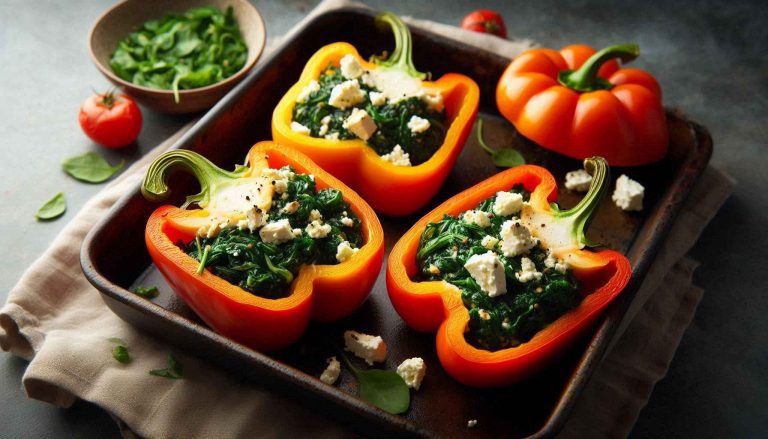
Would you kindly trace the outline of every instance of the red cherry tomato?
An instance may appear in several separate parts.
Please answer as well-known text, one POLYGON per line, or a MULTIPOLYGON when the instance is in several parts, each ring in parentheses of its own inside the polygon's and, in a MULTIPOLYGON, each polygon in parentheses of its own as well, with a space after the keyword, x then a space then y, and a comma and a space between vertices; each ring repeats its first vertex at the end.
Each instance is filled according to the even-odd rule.
POLYGON ((507 38, 507 32, 505 24, 500 14, 492 10, 482 9, 471 12, 462 19, 461 26, 462 28, 478 32, 492 34, 503 38, 507 38))
POLYGON ((90 96, 82 105, 79 112, 79 123, 85 134, 98 144, 107 148, 121 148, 133 143, 137 138, 142 126, 142 117, 140 109, 133 99, 126 95, 109 92, 90 96))

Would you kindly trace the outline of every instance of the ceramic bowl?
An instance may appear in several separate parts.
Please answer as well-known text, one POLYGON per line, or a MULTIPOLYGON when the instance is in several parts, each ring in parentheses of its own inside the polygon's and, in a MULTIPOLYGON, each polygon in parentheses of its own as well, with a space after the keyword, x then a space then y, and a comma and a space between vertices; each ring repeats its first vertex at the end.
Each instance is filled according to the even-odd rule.
POLYGON ((242 79, 255 64, 263 50, 266 39, 265 27, 262 17, 252 4, 246 0, 155 0, 151 1, 127 0, 117 4, 101 15, 91 29, 88 40, 90 56, 95 65, 110 81, 143 104, 160 112, 178 114, 198 112, 209 109, 242 79), (168 13, 183 13, 192 8, 202 6, 214 6, 223 11, 231 6, 248 50, 248 56, 244 67, 235 74, 215 84, 190 90, 179 90, 179 102, 175 103, 173 91, 140 86, 127 81, 117 76, 109 65, 109 60, 119 41, 140 28, 142 24, 149 20, 161 18, 168 13))

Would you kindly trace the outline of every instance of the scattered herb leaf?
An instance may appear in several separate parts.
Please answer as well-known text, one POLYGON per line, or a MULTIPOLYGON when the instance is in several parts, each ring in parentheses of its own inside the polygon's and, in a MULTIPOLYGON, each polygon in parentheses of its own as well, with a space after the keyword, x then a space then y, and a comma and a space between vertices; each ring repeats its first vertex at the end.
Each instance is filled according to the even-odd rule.
POLYGON ((483 120, 478 118, 477 127, 477 139, 480 146, 490 155, 494 165, 501 168, 510 168, 525 164, 526 163, 524 158, 520 152, 512 148, 496 149, 490 147, 483 139, 483 120))
POLYGON ((138 286, 133 289, 133 291, 135 294, 147 299, 152 299, 158 296, 159 292, 157 286, 152 286, 146 287, 138 286))
POLYGON ((41 206, 35 215, 35 218, 39 220, 52 220, 62 215, 66 210, 66 202, 63 192, 59 192, 53 197, 41 206))
POLYGON ((363 400, 393 414, 398 414, 406 412, 410 405, 410 392, 408 387, 402 377, 395 372, 390 370, 375 369, 361 370, 355 368, 345 354, 341 353, 342 359, 355 376, 358 382, 358 396, 363 400))
POLYGON ((181 379, 183 376, 183 366, 175 358, 172 354, 169 354, 167 360, 167 368, 163 369, 158 369, 150 370, 148 374, 152 375, 170 379, 181 379))
POLYGON ((92 183, 100 183, 106 181, 113 175, 124 167, 124 161, 115 166, 111 166, 106 160, 99 155, 93 152, 89 152, 82 155, 68 158, 62 164, 64 171, 74 178, 81 181, 92 183))
POLYGON ((116 344, 112 351, 112 355, 114 359, 123 364, 128 364, 131 360, 126 343, 122 339, 116 338, 109 338, 108 341, 116 344))

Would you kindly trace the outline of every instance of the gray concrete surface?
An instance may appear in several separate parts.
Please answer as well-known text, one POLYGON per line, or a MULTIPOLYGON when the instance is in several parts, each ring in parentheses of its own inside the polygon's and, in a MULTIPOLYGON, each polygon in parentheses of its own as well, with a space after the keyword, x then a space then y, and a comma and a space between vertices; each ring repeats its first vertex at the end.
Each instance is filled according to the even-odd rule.
MULTIPOLYGON (((764 267, 768 235, 763 228, 768 224, 768 179, 766 149, 768 106, 768 6, 763 2, 712 1, 686 2, 643 0, 615 4, 607 1, 541 2, 484 1, 414 2, 377 0, 368 2, 375 7, 455 25, 470 10, 485 6, 503 12, 511 37, 528 37, 552 48, 579 41, 598 46, 633 40, 643 47, 643 65, 657 76, 664 89, 666 105, 679 107, 711 130, 716 145, 712 163, 734 176, 739 182, 735 193, 702 236, 692 255, 702 262, 695 281, 707 290, 694 321, 684 338, 666 378, 658 384, 634 431, 634 437, 765 437, 768 432, 768 373, 768 321, 763 314, 768 310, 768 271, 764 267)), ((91 64, 85 47, 88 27, 112 1, 3 0, 0 4, 0 162, 1 174, 0 247, 6 251, 0 269, 0 299, 4 299, 11 287, 87 200, 103 186, 77 183, 60 172, 61 159, 90 150, 100 150, 79 131, 76 110, 93 89, 104 89, 108 85, 91 64), (69 208, 63 219, 40 224, 31 218, 38 206, 59 190, 66 193, 69 208)), ((26 398, 20 385, 26 362, 3 353, 0 358, 0 437, 119 437, 119 431, 106 413, 84 401, 65 411, 26 398)), ((144 109, 145 125, 136 148, 107 154, 110 159, 131 162, 184 124, 187 118, 166 116, 144 109)), ((316 1, 254 1, 267 21, 270 35, 282 34, 298 21, 316 1)))

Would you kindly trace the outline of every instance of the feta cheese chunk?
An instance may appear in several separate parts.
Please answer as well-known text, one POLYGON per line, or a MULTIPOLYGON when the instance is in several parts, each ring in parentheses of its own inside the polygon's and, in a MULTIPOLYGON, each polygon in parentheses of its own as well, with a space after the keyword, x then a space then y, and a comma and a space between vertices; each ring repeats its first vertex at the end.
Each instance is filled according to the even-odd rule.
POLYGON ((465 223, 470 224, 475 224, 483 228, 491 226, 490 216, 487 212, 476 210, 471 210, 463 213, 462 219, 465 223))
POLYGON ((288 203, 280 210, 285 213, 289 214, 289 215, 294 213, 298 210, 299 204, 297 201, 292 201, 294 202, 288 203))
POLYGON ((347 79, 356 79, 363 75, 364 70, 360 64, 354 56, 350 54, 348 54, 341 58, 340 63, 340 68, 342 76, 347 79))
POLYGON ((338 379, 340 375, 341 369, 341 365, 334 355, 326 360, 327 366, 320 376, 320 380, 324 383, 329 385, 333 385, 338 379))
POLYGON ((373 91, 369 93, 369 97, 372 105, 376 106, 380 106, 385 104, 386 102, 386 97, 384 93, 376 92, 373 91))
POLYGON ((248 229, 253 233, 256 229, 265 225, 269 215, 259 208, 254 206, 246 212, 246 224, 248 229))
POLYGON ((426 373, 426 365, 423 359, 419 357, 415 357, 404 360, 397 368, 397 374, 402 377, 408 387, 418 390, 426 373))
POLYGON ((616 188, 612 195, 612 199, 616 205, 625 211, 638 211, 642 210, 642 205, 644 194, 644 188, 641 184, 625 175, 621 175, 616 182, 616 188))
POLYGON ((502 225, 500 234, 502 239, 501 244, 501 249, 504 256, 509 257, 513 257, 528 251, 538 243, 537 239, 532 237, 528 228, 523 225, 519 219, 506 220, 502 225))
POLYGON ((356 356, 364 360, 367 364, 371 365, 375 362, 382 362, 386 359, 387 351, 387 347, 383 340, 380 336, 374 336, 365 334, 350 330, 344 332, 345 350, 351 352, 356 356))
POLYGON ((361 139, 363 140, 367 140, 377 131, 377 126, 366 110, 354 108, 351 114, 343 123, 343 127, 351 132, 361 139))
POLYGON ((417 134, 422 133, 426 131, 430 128, 430 123, 428 120, 415 115, 412 115, 407 125, 413 134, 417 134))
POLYGON ((389 162, 396 166, 411 166, 409 154, 404 152, 400 145, 396 145, 390 153, 382 155, 381 158, 385 161, 389 162))
POLYGON ((357 80, 348 80, 337 85, 332 89, 328 104, 337 108, 344 109, 360 103, 364 100, 364 93, 361 89, 357 80))
POLYGON ((259 235, 264 242, 278 245, 291 240, 294 238, 293 230, 288 220, 289 219, 282 219, 277 221, 268 223, 259 230, 259 235))
POLYGON ((503 191, 496 193, 496 198, 493 205, 493 210, 494 214, 502 216, 509 216, 517 213, 522 209, 523 203, 523 198, 521 194, 503 191))
POLYGON ((320 86, 318 80, 311 80, 309 84, 303 88, 297 98, 297 103, 303 103, 307 101, 311 94, 320 90, 320 86))
POLYGON ((541 279, 542 273, 537 271, 534 262, 530 259, 524 256, 521 260, 521 271, 515 273, 515 277, 522 283, 526 283, 530 281, 537 280, 541 279))
POLYGON ((421 96, 421 100, 426 103, 428 107, 432 110, 439 112, 443 112, 444 106, 443 96, 439 91, 434 93, 426 93, 421 96))
POLYGON ((309 135, 311 131, 309 128, 297 122, 293 121, 290 126, 292 131, 296 133, 301 134, 309 135))
POLYGON ((343 225, 346 227, 350 227, 354 226, 354 221, 352 218, 348 217, 343 217, 341 220, 342 225, 343 225))
POLYGON ((320 211, 316 209, 313 209, 310 211, 309 218, 312 221, 318 221, 322 219, 323 217, 320 211))
POLYGON ((324 238, 331 232, 332 228, 329 224, 323 224, 320 220, 315 220, 306 226, 305 230, 311 238, 316 239, 324 238))
POLYGON ((506 279, 502 262, 498 259, 497 254, 489 250, 486 254, 474 255, 469 258, 464 266, 483 291, 490 297, 494 297, 502 295, 506 293, 506 279))
POLYGON ((558 260, 550 250, 544 262, 545 266, 563 274, 567 271, 568 267, 568 263, 562 260, 558 260))
POLYGON ((589 188, 592 181, 592 176, 588 172, 583 169, 572 171, 566 173, 565 183, 565 187, 570 190, 578 192, 587 192, 589 188))
POLYGON ((488 235, 485 235, 481 241, 481 245, 487 249, 489 250, 493 250, 495 248, 499 241, 498 239, 492 236, 488 235))
POLYGON ((344 262, 348 260, 356 254, 360 250, 357 248, 353 248, 348 241, 343 241, 337 245, 337 249, 336 258, 339 263, 344 262))

